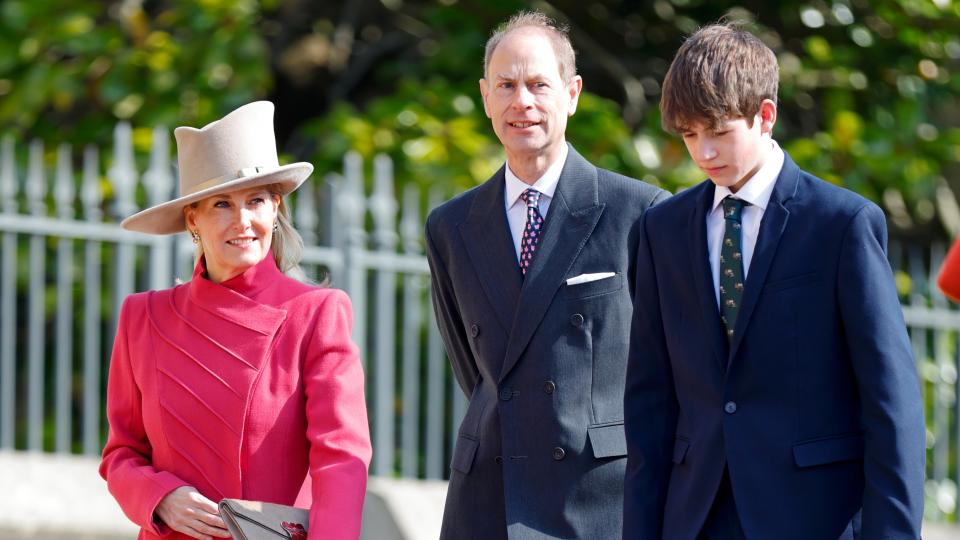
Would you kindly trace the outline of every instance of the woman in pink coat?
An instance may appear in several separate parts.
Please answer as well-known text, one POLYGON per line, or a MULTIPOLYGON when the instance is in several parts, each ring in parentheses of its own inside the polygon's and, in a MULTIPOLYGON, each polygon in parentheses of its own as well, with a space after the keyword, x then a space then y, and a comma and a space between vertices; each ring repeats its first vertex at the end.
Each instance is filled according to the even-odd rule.
POLYGON ((229 537, 216 505, 224 497, 309 507, 309 539, 358 539, 371 450, 358 350, 351 340, 352 313, 349 299, 342 291, 308 285, 289 276, 302 276, 298 266, 303 243, 287 219, 283 196, 297 188, 313 170, 307 162, 279 166, 273 132, 273 104, 256 101, 201 129, 183 127, 176 129, 181 197, 131 216, 122 223, 125 228, 157 235, 189 231, 198 247, 198 261, 191 281, 173 288, 130 295, 123 305, 112 356, 106 397, 110 431, 99 470, 126 515, 141 528, 139 539, 229 537))

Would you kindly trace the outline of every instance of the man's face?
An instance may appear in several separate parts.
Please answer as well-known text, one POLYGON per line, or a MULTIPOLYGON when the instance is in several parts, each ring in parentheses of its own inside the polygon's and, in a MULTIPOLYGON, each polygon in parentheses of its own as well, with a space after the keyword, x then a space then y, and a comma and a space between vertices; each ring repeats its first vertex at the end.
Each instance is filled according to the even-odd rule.
POLYGON ((681 134, 689 154, 697 166, 718 186, 724 186, 736 193, 762 166, 770 148, 770 137, 776 116, 776 106, 771 100, 765 100, 760 110, 750 123, 743 117, 725 119, 716 130, 712 129, 704 122, 697 122, 683 130, 681 134))
POLYGON ((519 29, 510 33, 499 43, 490 59, 485 78, 479 81, 486 114, 491 120, 495 132, 505 148, 509 161, 520 161, 557 152, 564 143, 564 136, 567 120, 575 111, 582 83, 579 75, 563 82, 559 72, 559 64, 549 39, 542 31, 531 29, 519 29))

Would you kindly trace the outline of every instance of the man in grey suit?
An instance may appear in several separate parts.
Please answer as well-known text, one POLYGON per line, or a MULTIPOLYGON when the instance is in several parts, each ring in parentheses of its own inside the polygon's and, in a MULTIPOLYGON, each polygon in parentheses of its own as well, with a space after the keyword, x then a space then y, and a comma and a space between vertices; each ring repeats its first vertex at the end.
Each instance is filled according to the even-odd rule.
POLYGON ((441 538, 461 540, 573 538, 620 539, 625 447, 622 403, 632 308, 633 281, 640 217, 647 207, 668 195, 662 189, 594 167, 565 142, 566 121, 575 111, 582 86, 566 31, 540 13, 520 13, 494 33, 486 45, 485 76, 480 82, 485 111, 506 151, 507 164, 483 184, 438 207, 428 218, 426 232, 434 301, 438 322, 454 372, 470 402, 454 448, 441 538))

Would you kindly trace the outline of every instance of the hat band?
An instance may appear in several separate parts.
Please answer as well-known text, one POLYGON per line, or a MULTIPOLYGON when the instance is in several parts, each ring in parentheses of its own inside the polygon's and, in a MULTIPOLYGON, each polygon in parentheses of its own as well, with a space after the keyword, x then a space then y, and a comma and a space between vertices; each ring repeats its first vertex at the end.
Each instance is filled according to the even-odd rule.
POLYGON ((267 171, 272 167, 260 166, 240 168, 235 174, 230 174, 222 175, 195 185, 180 196, 186 196, 191 195, 209 188, 215 187, 220 184, 267 171))

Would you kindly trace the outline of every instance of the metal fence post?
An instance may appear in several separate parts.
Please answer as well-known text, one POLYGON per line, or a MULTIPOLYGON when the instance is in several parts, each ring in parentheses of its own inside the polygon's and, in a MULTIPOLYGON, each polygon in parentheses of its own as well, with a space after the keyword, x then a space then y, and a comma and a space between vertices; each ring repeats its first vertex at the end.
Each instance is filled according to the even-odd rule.
MULTIPOLYGON (((41 451, 43 447, 45 356, 45 305, 44 301, 45 285, 45 263, 46 255, 45 236, 33 233, 30 237, 29 253, 28 349, 27 430, 27 449, 31 451, 41 451)), ((30 143, 27 182, 25 187, 30 215, 37 217, 45 216, 47 210, 45 198, 47 192, 43 158, 44 149, 41 141, 35 140, 30 143)))
MULTIPOLYGON (((17 248, 17 237, 15 232, 4 232, 2 236, 2 261, 0 261, 0 448, 13 450, 14 444, 16 403, 15 394, 16 294, 17 248)), ((17 198, 18 188, 16 179, 14 141, 12 137, 7 136, 3 138, 0 156, 0 212, 11 215, 17 213, 17 198)))
MULTIPOLYGON (((72 418, 73 326, 73 238, 62 237, 58 239, 57 264, 56 360, 55 425, 55 450, 61 453, 69 453, 72 441, 72 418)), ((75 217, 74 201, 75 195, 71 148, 68 144, 60 144, 57 153, 57 165, 54 192, 57 218, 67 221, 75 217)))

